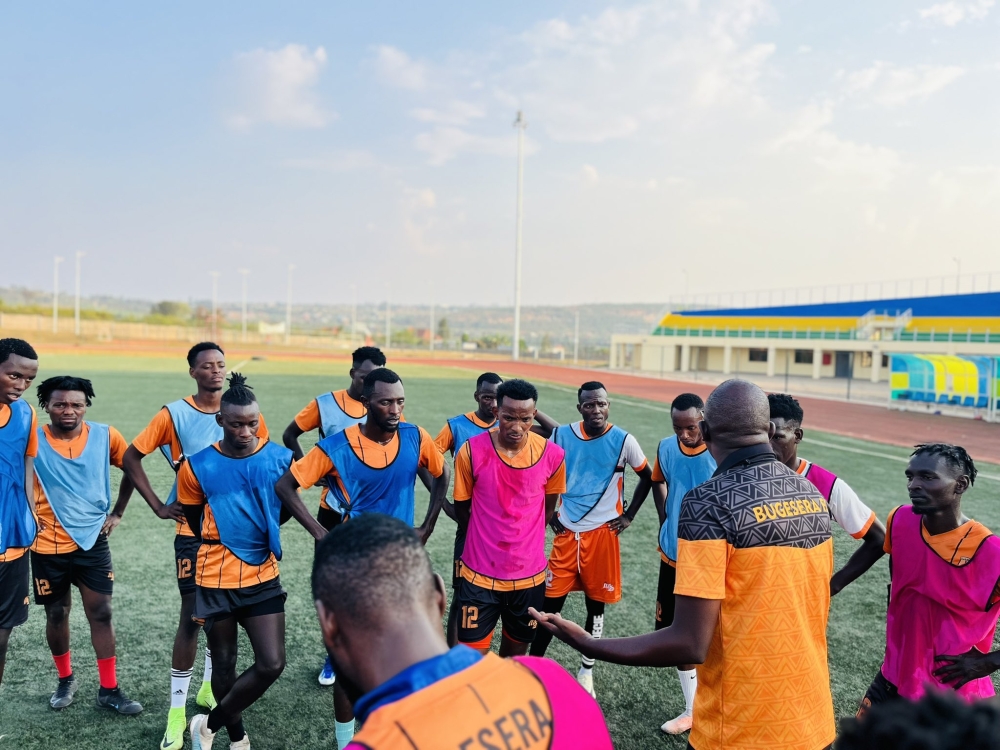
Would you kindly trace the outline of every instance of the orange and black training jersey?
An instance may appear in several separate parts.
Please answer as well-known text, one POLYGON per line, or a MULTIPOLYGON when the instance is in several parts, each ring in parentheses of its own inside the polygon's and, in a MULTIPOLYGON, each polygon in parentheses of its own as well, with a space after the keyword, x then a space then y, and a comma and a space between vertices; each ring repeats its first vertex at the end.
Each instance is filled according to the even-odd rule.
MULTIPOLYGON (((66 554, 79 548, 58 520, 36 475, 34 482, 34 493, 35 511, 39 530, 31 549, 38 554, 66 554)), ((53 437, 49 425, 44 425, 43 430, 48 444, 65 459, 73 459, 80 456, 86 446, 90 430, 89 425, 85 422, 80 435, 70 440, 63 440, 53 437)), ((112 466, 122 469, 122 460, 128 445, 121 433, 113 427, 109 427, 110 454, 109 459, 112 466)))
MULTIPOLYGON (((202 544, 199 549, 196 568, 196 585, 216 589, 235 589, 248 587, 275 579, 279 574, 278 562, 272 553, 262 565, 253 565, 243 562, 221 542, 212 511, 201 487, 188 462, 184 462, 177 474, 178 485, 177 489, 178 501, 185 505, 203 505, 203 516, 201 526, 202 544)), ((261 450, 267 441, 260 439, 254 453, 261 450)), ((219 449, 219 442, 214 447, 219 449)))
MULTIPOLYGON (((447 421, 434 439, 435 445, 442 454, 452 451, 455 446, 455 438, 450 420, 447 421)), ((476 411, 465 413, 464 417, 475 426, 484 430, 492 428, 496 422, 495 418, 488 422, 484 421, 478 416, 476 411)))
MULTIPOLYGON (((470 449, 467 442, 455 457, 454 499, 458 502, 472 500, 474 481, 470 449)), ((525 447, 512 458, 497 450, 496 455, 505 463, 515 469, 532 467, 538 461, 544 452, 548 441, 536 433, 529 431, 525 447)), ((545 494, 561 494, 566 492, 566 465, 564 460, 545 485, 545 494)))
MULTIPOLYGON (((38 449, 37 424, 37 415, 33 407, 29 406, 32 416, 27 446, 24 454, 25 458, 36 458, 38 449)), ((22 557, 28 549, 27 547, 13 547, 0 554, 0 563, 12 562, 22 557)), ((12 411, 9 405, 0 403, 0 429, 6 427, 12 417, 12 411)))
POLYGON ((813 484, 776 460, 767 444, 742 449, 730 455, 709 480, 688 492, 681 503, 675 595, 720 601, 720 614, 704 664, 698 667, 698 692, 690 743, 695 749, 754 750, 819 750, 831 744, 836 735, 828 669, 826 633, 833 562, 829 511, 825 501, 813 484))
MULTIPOLYGON (((294 422, 304 433, 321 428, 322 422, 318 401, 314 397, 295 417, 294 422)), ((343 412, 348 416, 355 419, 359 419, 367 415, 367 411, 362 402, 354 398, 345 390, 335 391, 330 394, 343 412)))
MULTIPOLYGON (((132 446, 140 453, 145 456, 157 450, 162 446, 168 446, 172 460, 176 466, 182 455, 182 449, 168 408, 164 406, 157 413, 147 426, 132 442, 132 446)), ((186 521, 182 520, 177 523, 176 534, 184 536, 194 536, 186 521)), ((268 439, 269 433, 262 413, 260 414, 257 438, 268 439)), ((208 414, 213 412, 206 412, 198 407, 193 396, 188 396, 184 400, 193 408, 204 414, 208 414)))

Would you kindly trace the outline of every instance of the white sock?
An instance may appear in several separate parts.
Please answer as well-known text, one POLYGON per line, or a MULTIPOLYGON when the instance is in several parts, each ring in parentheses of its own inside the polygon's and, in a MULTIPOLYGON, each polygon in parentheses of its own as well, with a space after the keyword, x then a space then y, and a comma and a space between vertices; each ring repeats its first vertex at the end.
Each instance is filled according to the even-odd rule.
POLYGON ((204 669, 203 682, 210 683, 211 681, 213 669, 211 653, 210 649, 206 647, 205 652, 204 669))
MULTIPOLYGON (((593 623, 591 636, 595 639, 600 639, 603 633, 604 615, 595 615, 593 619, 593 623)), ((595 660, 587 657, 581 657, 581 663, 580 674, 584 674, 590 672, 593 668, 595 664, 595 660)))
POLYGON ((693 715, 693 709, 697 686, 697 673, 696 669, 686 670, 687 671, 678 669, 678 674, 680 681, 682 690, 685 700, 686 708, 685 715, 693 715))
POLYGON ((192 677, 192 670, 179 670, 171 669, 171 709, 180 708, 185 708, 189 687, 192 677))
POLYGON ((335 736, 339 750, 343 750, 353 739, 355 731, 355 723, 353 719, 351 721, 342 723, 335 720, 335 736))

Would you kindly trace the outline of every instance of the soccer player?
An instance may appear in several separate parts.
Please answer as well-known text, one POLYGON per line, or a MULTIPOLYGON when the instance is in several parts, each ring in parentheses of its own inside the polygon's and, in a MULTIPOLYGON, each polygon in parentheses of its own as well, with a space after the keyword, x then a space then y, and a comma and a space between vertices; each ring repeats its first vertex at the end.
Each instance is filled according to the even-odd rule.
POLYGON ((986 527, 962 514, 962 496, 973 486, 977 473, 973 460, 962 447, 943 444, 917 445, 905 472, 911 505, 897 507, 888 515, 885 550, 891 557, 885 658, 861 704, 858 715, 862 716, 870 706, 900 698, 915 700, 924 694, 928 687, 951 688, 967 700, 994 697, 995 691, 990 675, 1000 668, 1000 651, 991 651, 1000 610, 1000 541, 986 527))
POLYGON ((33 482, 33 464, 37 449, 37 423, 34 409, 21 398, 38 373, 38 355, 28 342, 14 338, 1 338, 0 343, 0 684, 2 680, 11 630, 27 621, 29 605, 29 570, 27 550, 35 539, 37 528, 29 495, 33 482))
MULTIPOLYGON (((425 429, 402 421, 405 396, 403 383, 396 373, 386 368, 377 368, 364 378, 362 401, 367 412, 364 422, 323 438, 309 453, 280 478, 275 489, 286 503, 292 502, 298 488, 308 488, 325 479, 337 503, 345 509, 345 519, 372 512, 390 515, 412 525, 414 521, 415 505, 414 485, 421 467, 426 468, 433 478, 430 502, 424 522, 416 531, 425 544, 433 530, 436 517, 443 504, 449 481, 449 472, 441 454, 425 429)), ((336 739, 340 748, 346 747, 354 733, 354 714, 346 694, 339 683, 335 683, 334 694, 336 739)))
MULTIPOLYGON (((225 356, 220 346, 212 342, 202 342, 192 346, 187 355, 190 376, 198 386, 196 394, 165 405, 130 445, 123 459, 124 468, 136 489, 160 518, 177 521, 174 543, 177 582, 181 600, 179 623, 173 646, 171 676, 171 705, 160 750, 180 750, 183 746, 183 734, 186 723, 185 707, 196 654, 200 625, 192 619, 195 597, 195 566, 199 543, 186 521, 181 507, 176 501, 176 480, 165 504, 154 491, 142 464, 143 458, 159 449, 175 473, 190 456, 222 439, 223 432, 217 420, 226 376, 225 356)), ((212 660, 210 649, 206 648, 202 684, 196 696, 197 705, 210 710, 216 704, 211 688, 212 660)), ((268 433, 264 418, 259 416, 257 437, 267 439, 268 433)))
POLYGON ((364 725, 350 750, 388 750, 392 748, 551 748, 555 750, 610 750, 612 743, 599 707, 560 666, 551 661, 531 657, 506 660, 459 645, 449 649, 441 625, 447 599, 442 578, 434 574, 427 554, 410 525, 386 516, 369 514, 336 529, 320 544, 313 566, 312 589, 324 638, 347 690, 364 725))
POLYGON ((541 606, 545 596, 545 527, 554 515, 558 495, 566 492, 566 470, 563 449, 530 430, 536 417, 537 389, 525 380, 515 379, 503 382, 497 390, 497 427, 469 439, 456 455, 454 496, 458 523, 467 529, 462 558, 461 580, 457 595, 460 609, 458 640, 484 653, 489 651, 496 622, 503 620, 501 656, 525 655, 537 629, 527 609, 541 606))
MULTIPOLYGON (((629 527, 651 488, 651 470, 640 446, 632 435, 609 422, 610 403, 606 389, 599 381, 588 381, 579 388, 577 409, 583 418, 579 423, 557 427, 550 439, 565 451, 567 486, 556 516, 550 523, 556 534, 547 567, 544 612, 560 612, 570 591, 582 591, 585 597, 586 615, 585 630, 597 639, 603 634, 605 606, 621 600, 621 561, 618 535, 629 527), (626 465, 640 476, 628 509, 623 508, 624 477, 626 465)), ((596 697, 593 684, 593 659, 583 658, 577 679, 587 692, 596 697)), ((544 656, 553 635, 543 630, 537 634, 529 649, 532 656, 544 656)))
MULTIPOLYGON (((217 420, 223 431, 223 439, 189 457, 179 470, 177 492, 191 529, 196 530, 200 544, 197 555, 194 617, 202 622, 214 657, 212 688, 218 703, 209 714, 197 714, 190 723, 193 750, 211 750, 217 731, 226 726, 232 750, 248 750, 251 744, 242 724, 242 711, 252 705, 278 678, 285 667, 285 593, 279 579, 281 501, 272 488, 293 462, 291 451, 258 436, 260 414, 256 398, 242 375, 232 374, 227 391, 222 396, 217 420), (236 677, 238 627, 245 630, 254 653, 254 663, 236 677)), ((313 518, 295 494, 284 506, 318 540, 327 532, 313 518)))
POLYGON ((885 528, 874 512, 865 504, 844 480, 824 468, 798 457, 797 448, 803 437, 802 422, 804 413, 799 402, 787 394, 768 394, 771 420, 776 428, 770 442, 777 459, 814 484, 826 500, 833 518, 852 538, 864 540, 862 544, 853 554, 845 566, 831 578, 831 595, 835 595, 874 565, 884 555, 885 528))
POLYGON ((662 667, 699 663, 698 697, 689 745, 697 750, 727 750, 780 747, 786 750, 819 750, 831 744, 836 734, 829 677, 826 634, 833 560, 829 513, 824 499, 812 484, 775 459, 770 447, 769 403, 762 389, 746 381, 729 380, 715 388, 705 405, 702 434, 719 467, 711 479, 688 492, 681 504, 675 592, 676 610, 672 626, 636 637, 598 640, 559 615, 532 612, 541 625, 588 656, 625 665, 662 667))
MULTIPOLYGON (((364 422, 367 413, 362 398, 364 379, 372 371, 386 365, 386 357, 378 347, 364 346, 355 350, 352 355, 352 364, 349 374, 351 381, 347 389, 323 393, 309 402, 286 428, 282 438, 285 446, 292 450, 296 461, 304 456, 299 440, 300 435, 317 429, 320 439, 333 435, 347 428, 364 422)), ((334 502, 335 507, 330 507, 329 487, 323 486, 316 519, 328 531, 341 522, 344 509, 334 502)), ((328 655, 317 679, 320 685, 329 686, 335 684, 335 675, 328 655)))
POLYGON ((49 702, 53 709, 62 710, 71 704, 78 686, 71 664, 69 618, 72 600, 71 585, 79 589, 97 659, 100 686, 96 705, 124 715, 135 715, 143 711, 141 704, 128 698, 119 686, 116 673, 116 639, 112 621, 113 565, 107 536, 119 525, 133 491, 132 483, 123 475, 116 504, 112 510, 110 466, 121 468, 127 442, 116 428, 84 420, 95 394, 90 380, 69 376, 56 376, 45 380, 37 387, 38 403, 49 414, 50 424, 38 429, 38 453, 35 460, 34 505, 40 529, 30 552, 36 604, 45 606, 46 636, 58 675, 58 685, 49 702))
MULTIPOLYGON (((679 522, 682 500, 689 491, 710 479, 717 467, 716 462, 704 441, 700 425, 703 418, 704 402, 696 394, 684 393, 673 399, 670 412, 674 435, 664 438, 658 445, 652 474, 653 494, 660 521, 659 544, 660 561, 654 625, 655 631, 673 624, 676 604, 675 593, 679 522)), ((686 709, 679 715, 665 722, 660 729, 667 734, 680 734, 691 730, 697 683, 697 672, 695 664, 681 664, 677 668, 686 709)))

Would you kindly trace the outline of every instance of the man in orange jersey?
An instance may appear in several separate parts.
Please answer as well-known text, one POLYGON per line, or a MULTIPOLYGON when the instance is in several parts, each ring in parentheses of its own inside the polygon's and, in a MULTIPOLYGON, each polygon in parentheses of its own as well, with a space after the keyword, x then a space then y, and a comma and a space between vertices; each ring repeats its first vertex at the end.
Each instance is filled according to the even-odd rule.
POLYGON ((578 626, 556 615, 532 612, 541 625, 588 656, 621 664, 662 667, 701 663, 690 746, 698 750, 748 750, 780 747, 787 750, 819 750, 830 745, 836 734, 828 670, 826 633, 833 562, 829 510, 823 497, 809 481, 778 461, 768 445, 773 429, 767 397, 755 384, 731 379, 718 386, 707 400, 701 430, 718 467, 712 479, 689 491, 681 503, 676 585, 676 612, 672 626, 648 634, 628 638, 595 640, 578 626))
POLYGON ((274 491, 274 485, 293 462, 291 451, 258 436, 260 412, 255 397, 242 376, 233 373, 228 390, 223 394, 217 419, 224 433, 222 440, 191 456, 178 472, 178 497, 191 528, 199 534, 194 617, 203 623, 215 660, 211 686, 219 704, 207 715, 199 714, 191 720, 190 731, 194 750, 211 750, 217 732, 225 725, 230 738, 230 750, 249 750, 251 744, 242 724, 242 712, 260 698, 285 668, 285 592, 280 584, 278 561, 282 555, 280 527, 282 505, 318 540, 327 532, 316 522, 295 493, 284 503, 274 491), (236 677, 238 628, 245 630, 255 657, 250 667, 236 677))
POLYGON ((506 660, 492 654, 482 655, 465 646, 448 647, 441 625, 447 599, 442 578, 433 573, 428 556, 410 525, 384 515, 368 514, 333 530, 319 546, 313 567, 312 588, 324 639, 345 688, 363 725, 349 747, 353 750, 395 750, 405 748, 460 748, 464 750, 535 747, 556 750, 610 750, 612 745, 600 708, 563 668, 547 659, 524 657, 506 660))
MULTIPOLYGON (((282 437, 284 445, 292 451, 296 461, 304 457, 304 453, 299 442, 299 436, 317 429, 320 439, 339 433, 348 427, 364 423, 367 411, 362 401, 364 378, 372 371, 386 365, 386 357, 378 347, 364 346, 355 350, 352 355, 352 365, 349 372, 350 384, 347 389, 323 393, 308 403, 285 429, 282 437)), ((341 522, 344 510, 334 498, 332 507, 328 487, 323 486, 316 519, 328 531, 341 522)), ((335 673, 327 656, 318 678, 319 685, 328 686, 335 684, 335 673)))
POLYGON ((78 587, 90 628, 91 640, 96 653, 100 687, 96 704, 126 716, 141 713, 142 705, 126 696, 119 686, 116 671, 116 639, 112 621, 113 565, 107 537, 120 522, 134 488, 126 476, 121 479, 117 503, 111 509, 110 465, 120 469, 127 444, 118 429, 84 420, 95 393, 90 380, 69 376, 58 376, 42 381, 37 390, 39 405, 47 411, 51 423, 38 430, 39 450, 35 461, 34 502, 40 529, 31 552, 36 604, 45 606, 46 636, 60 680, 49 702, 54 710, 70 706, 78 686, 71 665, 69 619, 72 600, 71 585, 78 587))
MULTIPOLYGON (((420 468, 427 469, 433 478, 430 502, 424 522, 416 531, 425 543, 432 532, 447 491, 449 479, 448 468, 430 436, 424 429, 402 421, 405 393, 402 381, 396 373, 386 368, 377 368, 365 377, 362 397, 367 413, 365 422, 324 438, 280 479, 275 489, 286 502, 291 502, 299 487, 308 488, 323 480, 327 481, 331 492, 350 519, 370 512, 390 515, 412 525, 415 511, 414 485, 420 468)), ((354 733, 354 715, 344 690, 336 683, 334 689, 337 746, 344 748, 354 733)))
POLYGON ((525 655, 537 629, 527 610, 541 606, 545 596, 545 526, 553 517, 559 495, 566 492, 566 469, 563 449, 531 431, 537 414, 537 389, 525 380, 515 379, 504 382, 497 391, 497 427, 469 439, 455 457, 455 504, 458 523, 467 528, 461 571, 462 578, 457 594, 460 610, 458 641, 484 652, 489 650, 496 623, 502 621, 501 656, 525 655))
MULTIPOLYGON (((197 394, 170 403, 163 407, 127 449, 123 462, 124 468, 137 490, 159 517, 177 522, 174 543, 176 573, 181 602, 179 623, 173 646, 171 676, 171 706, 160 750, 180 750, 183 746, 183 734, 186 723, 185 707, 197 650, 199 626, 191 617, 195 601, 195 565, 199 544, 187 523, 180 505, 176 503, 176 480, 165 504, 154 491, 142 464, 143 458, 159 449, 175 474, 187 458, 222 438, 222 430, 217 421, 226 372, 225 356, 220 346, 212 342, 201 342, 192 347, 187 354, 190 376, 197 384, 197 394)), ((216 704, 211 688, 212 660, 210 649, 206 649, 202 684, 196 696, 197 705, 210 710, 216 704)), ((261 438, 269 437, 265 421, 261 415, 257 435, 261 438)))
MULTIPOLYGON (((442 454, 450 452, 453 458, 469 438, 495 427, 496 420, 495 411, 497 390, 503 380, 497 373, 485 372, 478 377, 473 397, 477 405, 477 410, 450 418, 435 439, 435 444, 442 454)), ((450 645, 457 644, 458 611, 457 594, 461 579, 461 557, 464 546, 466 527, 457 524, 454 547, 452 584, 453 595, 448 618, 448 640, 450 645)), ((538 409, 535 417, 537 424, 531 429, 545 437, 550 436, 558 424, 538 409)), ((445 501, 444 508, 446 514, 454 520, 454 505, 445 501)))
POLYGON ((33 464, 37 451, 37 423, 34 410, 22 397, 38 373, 38 355, 28 342, 14 338, 1 338, 0 343, 0 684, 2 682, 9 640, 13 628, 27 621, 29 605, 29 572, 27 551, 36 536, 37 528, 29 495, 33 482, 33 464))

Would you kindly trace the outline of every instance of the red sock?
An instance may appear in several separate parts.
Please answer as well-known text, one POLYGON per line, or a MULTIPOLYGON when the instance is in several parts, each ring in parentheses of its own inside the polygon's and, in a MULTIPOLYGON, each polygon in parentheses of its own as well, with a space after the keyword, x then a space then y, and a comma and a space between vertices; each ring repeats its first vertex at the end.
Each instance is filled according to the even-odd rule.
POLYGON ((63 679, 72 675, 71 654, 68 650, 66 653, 59 655, 53 655, 53 660, 55 664, 59 678, 63 679))
POLYGON ((105 659, 97 659, 100 686, 105 689, 115 689, 118 685, 116 674, 116 657, 112 656, 105 659))

